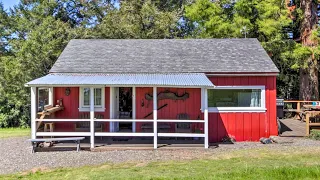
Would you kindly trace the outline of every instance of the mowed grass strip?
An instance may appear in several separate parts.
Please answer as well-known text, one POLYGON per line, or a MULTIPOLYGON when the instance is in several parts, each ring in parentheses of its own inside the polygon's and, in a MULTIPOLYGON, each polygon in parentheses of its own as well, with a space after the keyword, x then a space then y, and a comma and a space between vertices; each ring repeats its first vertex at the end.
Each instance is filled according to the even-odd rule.
POLYGON ((0 128, 0 138, 18 137, 28 136, 30 136, 30 128, 0 128))
POLYGON ((289 150, 285 152, 269 149, 240 150, 233 152, 228 152, 222 155, 213 155, 206 159, 183 161, 171 161, 163 162, 141 163, 107 164, 96 166, 89 166, 77 168, 64 168, 49 170, 44 169, 37 171, 0 177, 4 179, 93 179, 281 179, 285 180, 290 179, 320 179, 320 165, 319 156, 320 148, 314 150, 311 148, 307 150, 299 149, 289 150))

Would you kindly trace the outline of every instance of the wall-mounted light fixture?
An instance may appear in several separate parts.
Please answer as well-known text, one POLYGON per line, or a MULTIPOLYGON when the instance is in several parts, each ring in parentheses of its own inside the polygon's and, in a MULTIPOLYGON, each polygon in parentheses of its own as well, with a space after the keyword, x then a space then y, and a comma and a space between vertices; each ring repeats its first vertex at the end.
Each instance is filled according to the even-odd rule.
POLYGON ((65 95, 68 96, 70 95, 71 91, 69 87, 65 89, 65 95))

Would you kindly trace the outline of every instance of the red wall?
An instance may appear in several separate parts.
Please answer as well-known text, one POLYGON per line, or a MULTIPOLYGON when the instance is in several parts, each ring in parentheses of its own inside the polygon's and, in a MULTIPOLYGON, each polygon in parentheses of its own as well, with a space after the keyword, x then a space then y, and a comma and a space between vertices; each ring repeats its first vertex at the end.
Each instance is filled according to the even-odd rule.
MULTIPOLYGON (((78 107, 79 109, 79 87, 71 87, 70 90, 70 95, 68 96, 65 95, 65 87, 55 87, 54 90, 54 98, 55 102, 59 99, 63 99, 64 110, 63 111, 59 111, 55 113, 55 118, 66 119, 79 119, 81 114, 84 113, 90 113, 88 112, 79 112, 78 107)), ((58 122, 60 123, 55 123, 55 127, 56 131, 74 131, 74 122, 58 122)), ((105 112, 94 112, 97 114, 103 114, 104 118, 108 119, 110 114, 109 113, 110 108, 109 104, 109 93, 110 95, 109 87, 105 87, 105 112)), ((104 126, 105 131, 109 131, 109 123, 105 123, 105 128, 104 126)))
POLYGON ((255 76, 243 77, 221 77, 217 76, 208 78, 217 86, 228 86, 237 85, 241 86, 250 85, 266 85, 266 105, 267 111, 262 113, 209 113, 209 142, 216 142, 221 141, 222 138, 228 134, 235 136, 237 141, 258 141, 262 137, 268 137, 271 135, 277 135, 276 108, 276 77, 268 76, 263 76, 259 77, 255 76))
MULTIPOLYGON (((200 110, 201 106, 201 90, 199 89, 189 88, 185 89, 179 88, 181 89, 175 88, 157 88, 157 93, 162 92, 168 90, 171 92, 179 93, 177 94, 182 95, 186 92, 189 93, 189 98, 185 100, 171 100, 167 99, 163 100, 159 100, 157 106, 158 108, 166 104, 168 104, 167 106, 158 111, 158 119, 177 119, 177 115, 183 113, 187 113, 190 117, 190 119, 195 120, 199 118, 197 117, 203 118, 200 110)), ((145 94, 148 93, 151 95, 153 94, 153 88, 136 88, 136 108, 137 112, 136 117, 138 119, 144 119, 145 116, 153 111, 153 102, 152 100, 148 102, 145 98, 145 94), (144 106, 142 106, 142 102, 144 102, 144 106)), ((141 133, 141 125, 145 123, 142 122, 137 122, 137 127, 136 131, 141 133)), ((174 132, 175 128, 175 124, 170 122, 171 126, 171 132, 174 132)), ((200 125, 199 123, 195 123, 193 129, 200 125)), ((153 119, 153 115, 150 115, 147 119, 153 119)))

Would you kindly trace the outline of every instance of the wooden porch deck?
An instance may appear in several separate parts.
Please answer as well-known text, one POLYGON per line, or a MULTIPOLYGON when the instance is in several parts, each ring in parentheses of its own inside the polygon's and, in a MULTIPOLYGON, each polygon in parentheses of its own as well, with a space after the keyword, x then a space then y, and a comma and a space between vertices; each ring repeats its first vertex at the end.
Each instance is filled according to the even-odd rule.
POLYGON ((293 119, 282 119, 280 120, 282 131, 281 137, 304 137, 306 134, 306 123, 299 120, 293 119))

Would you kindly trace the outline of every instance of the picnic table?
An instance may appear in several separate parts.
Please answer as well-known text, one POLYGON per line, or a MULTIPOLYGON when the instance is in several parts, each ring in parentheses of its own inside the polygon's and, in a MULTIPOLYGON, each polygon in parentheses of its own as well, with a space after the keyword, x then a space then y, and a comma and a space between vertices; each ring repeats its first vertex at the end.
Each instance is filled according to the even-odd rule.
POLYGON ((39 144, 41 143, 48 142, 52 143, 51 142, 72 141, 76 143, 77 145, 77 152, 80 151, 80 141, 85 139, 85 137, 67 137, 65 138, 45 138, 33 139, 29 139, 26 141, 30 141, 32 145, 32 152, 33 154, 38 146, 39 148, 39 144))
POLYGON ((316 111, 320 111, 320 105, 303 105, 304 109, 312 110, 316 111))
POLYGON ((320 127, 320 117, 316 117, 320 115, 320 105, 303 105, 304 109, 305 107, 305 111, 306 119, 305 117, 306 125, 306 136, 309 136, 310 132, 310 129, 313 128, 320 127))
POLYGON ((320 103, 320 101, 310 101, 292 100, 285 100, 284 103, 289 104, 293 105, 292 106, 291 108, 286 108, 282 111, 287 112, 294 113, 294 119, 298 119, 302 121, 304 121, 306 117, 306 115, 305 111, 310 111, 308 110, 315 111, 320 111, 320 106, 314 106, 310 104, 313 103, 320 103), (294 106, 295 105, 297 106, 294 106))
POLYGON ((284 109, 285 112, 289 112, 294 113, 294 119, 299 119, 303 122, 304 120, 306 123, 306 136, 309 136, 310 132, 310 129, 319 128, 320 128, 320 101, 309 101, 291 100, 286 100, 283 102, 287 103, 292 104, 296 103, 296 107, 292 106, 292 108, 286 109, 284 109))

